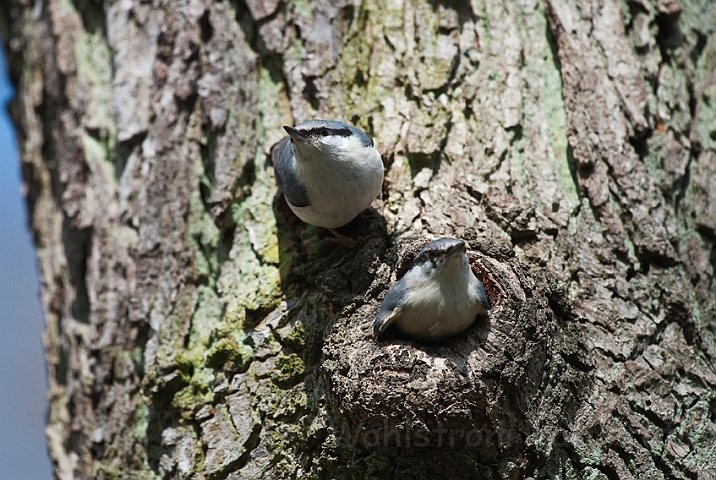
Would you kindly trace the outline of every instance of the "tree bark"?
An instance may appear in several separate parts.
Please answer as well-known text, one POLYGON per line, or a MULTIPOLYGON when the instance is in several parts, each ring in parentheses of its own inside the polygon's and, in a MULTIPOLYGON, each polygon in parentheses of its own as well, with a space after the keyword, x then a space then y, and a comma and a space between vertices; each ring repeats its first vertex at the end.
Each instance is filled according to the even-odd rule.
POLYGON ((12 110, 19 137, 28 204, 41 272, 49 385, 48 445, 57 479, 86 478, 444 478, 716 479, 716 4, 708 0, 470 0, 292 0, 170 1, 8 0, 0 13, 0 27, 17 93, 12 110), (277 195, 269 157, 271 146, 283 136, 281 126, 313 118, 343 119, 372 134, 387 168, 382 198, 343 231, 366 241, 354 250, 326 241, 327 232, 298 222, 277 195), (426 240, 453 235, 469 242, 471 262, 495 306, 488 319, 446 344, 428 346, 396 339, 375 342, 371 326, 383 296, 426 240))

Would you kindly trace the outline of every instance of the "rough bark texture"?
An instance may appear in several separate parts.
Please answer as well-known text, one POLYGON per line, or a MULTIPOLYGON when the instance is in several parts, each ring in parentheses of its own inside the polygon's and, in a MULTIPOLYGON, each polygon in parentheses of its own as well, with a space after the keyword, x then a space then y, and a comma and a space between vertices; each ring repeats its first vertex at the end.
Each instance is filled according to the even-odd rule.
POLYGON ((5 0, 0 23, 18 96, 11 108, 19 133, 27 195, 43 283, 50 403, 47 436, 57 478, 443 478, 716 479, 716 5, 710 0, 453 0, 265 0, 183 1, 5 0), (326 231, 301 224, 278 198, 268 156, 284 125, 312 118, 336 118, 353 123, 373 134, 388 169, 382 199, 344 231, 368 239, 353 251, 326 240, 326 231), (444 345, 426 346, 395 339, 375 343, 370 327, 383 295, 425 241, 445 234, 469 241, 472 264, 495 305, 489 319, 444 345))

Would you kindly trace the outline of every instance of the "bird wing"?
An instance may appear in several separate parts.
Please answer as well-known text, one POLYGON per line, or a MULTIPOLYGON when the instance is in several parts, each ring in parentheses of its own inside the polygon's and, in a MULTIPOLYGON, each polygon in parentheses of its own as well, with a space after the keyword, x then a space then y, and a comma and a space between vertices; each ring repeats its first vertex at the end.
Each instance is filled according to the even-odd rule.
POLYGON ((291 138, 287 137, 282 140, 274 151, 272 157, 272 161, 276 178, 279 188, 283 193, 289 203, 296 207, 302 207, 309 206, 310 202, 305 187, 300 181, 296 175, 295 159, 290 139, 291 138))
POLYGON ((474 287, 475 294, 476 294, 483 307, 486 312, 490 310, 492 306, 490 301, 486 293, 484 285, 478 280, 474 287))
POLYGON ((401 313, 408 293, 403 279, 400 281, 389 290, 384 299, 379 312, 374 322, 374 334, 377 339, 387 328, 401 313))

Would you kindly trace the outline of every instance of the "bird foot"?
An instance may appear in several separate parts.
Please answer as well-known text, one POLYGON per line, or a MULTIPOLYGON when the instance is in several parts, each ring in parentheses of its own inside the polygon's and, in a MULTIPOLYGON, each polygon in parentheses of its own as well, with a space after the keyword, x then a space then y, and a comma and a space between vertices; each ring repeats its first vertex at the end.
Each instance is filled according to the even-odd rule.
POLYGON ((354 248, 367 242, 368 237, 363 237, 361 236, 356 239, 353 239, 344 235, 340 233, 335 229, 331 228, 327 229, 336 237, 335 238, 331 237, 326 238, 327 241, 336 242, 341 244, 349 248, 354 248))

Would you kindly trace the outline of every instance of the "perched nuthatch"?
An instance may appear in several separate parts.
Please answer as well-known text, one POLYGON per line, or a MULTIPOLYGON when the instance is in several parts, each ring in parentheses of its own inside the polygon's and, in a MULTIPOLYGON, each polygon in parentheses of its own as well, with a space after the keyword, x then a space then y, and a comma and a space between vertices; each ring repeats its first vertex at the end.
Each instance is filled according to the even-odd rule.
POLYGON ((334 230, 348 223, 369 206, 381 191, 384 174, 383 163, 371 137, 359 129, 338 121, 310 120, 293 127, 283 126, 289 136, 280 143, 273 156, 273 165, 278 184, 292 210, 300 219, 309 224, 329 229, 340 239, 346 239, 334 230))
POLYGON ((419 341, 434 342, 446 339, 464 331, 473 323, 478 315, 486 316, 490 305, 484 286, 475 276, 470 268, 464 241, 452 238, 443 238, 429 243, 415 257, 409 270, 389 291, 386 295, 374 324, 374 333, 377 339, 390 324, 394 324, 404 334, 419 341))

